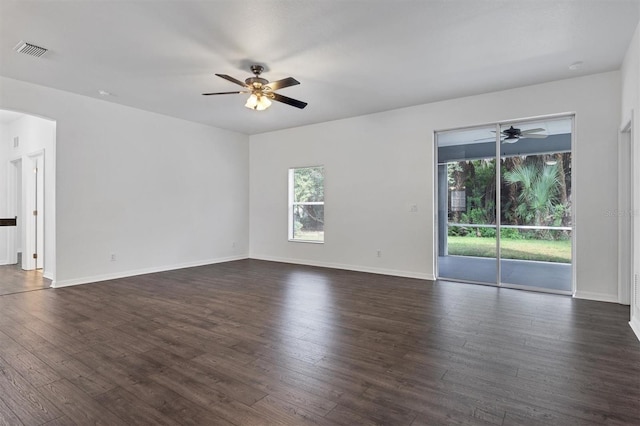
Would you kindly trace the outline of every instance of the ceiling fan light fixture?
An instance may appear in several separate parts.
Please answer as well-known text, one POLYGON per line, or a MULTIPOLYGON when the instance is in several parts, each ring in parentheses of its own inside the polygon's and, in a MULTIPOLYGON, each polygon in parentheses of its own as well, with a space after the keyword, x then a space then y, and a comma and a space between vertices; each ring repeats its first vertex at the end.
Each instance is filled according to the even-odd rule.
POLYGON ((516 142, 520 139, 518 136, 514 135, 511 135, 509 136, 503 140, 503 143, 511 144, 516 142))
POLYGON ((270 107, 272 103, 268 98, 267 96, 259 96, 258 99, 258 103, 256 108, 255 109, 259 111, 265 110, 266 109, 270 107))
POLYGON ((258 99, 256 95, 252 93, 245 104, 245 107, 252 109, 257 109, 258 99))
POLYGON ((267 96, 261 95, 251 94, 246 103, 245 107, 258 111, 262 111, 270 107, 272 103, 267 96))

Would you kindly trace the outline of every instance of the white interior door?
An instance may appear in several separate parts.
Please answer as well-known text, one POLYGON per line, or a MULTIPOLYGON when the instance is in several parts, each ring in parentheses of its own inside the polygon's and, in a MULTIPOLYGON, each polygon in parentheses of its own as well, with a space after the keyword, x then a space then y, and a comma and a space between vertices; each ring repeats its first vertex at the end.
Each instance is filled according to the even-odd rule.
POLYGON ((25 204, 24 214, 25 236, 25 249, 23 252, 23 269, 27 270, 42 269, 44 262, 43 256, 44 250, 44 194, 45 190, 44 181, 44 153, 40 152, 27 157, 27 167, 24 167, 23 175, 24 179, 23 191, 25 204))

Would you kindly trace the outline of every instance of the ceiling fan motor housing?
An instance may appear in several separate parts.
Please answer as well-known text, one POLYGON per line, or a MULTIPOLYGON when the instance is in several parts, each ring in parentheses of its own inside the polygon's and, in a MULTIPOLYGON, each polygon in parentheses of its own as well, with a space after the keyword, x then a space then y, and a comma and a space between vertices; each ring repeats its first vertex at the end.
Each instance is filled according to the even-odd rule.
POLYGON ((521 135, 521 130, 512 126, 510 128, 503 131, 502 133, 510 137, 517 137, 521 135))
POLYGON ((245 80, 245 83, 249 86, 251 86, 256 89, 259 89, 268 84, 269 81, 263 78, 257 77, 250 77, 245 80))

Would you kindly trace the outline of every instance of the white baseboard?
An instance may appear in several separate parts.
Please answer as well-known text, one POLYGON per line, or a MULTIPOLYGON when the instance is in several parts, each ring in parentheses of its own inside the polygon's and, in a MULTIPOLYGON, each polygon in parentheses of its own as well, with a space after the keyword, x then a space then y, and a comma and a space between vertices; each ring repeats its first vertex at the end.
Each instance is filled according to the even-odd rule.
POLYGON ((581 299, 589 300, 606 302, 615 303, 619 303, 617 294, 615 295, 605 293, 601 293, 584 291, 576 291, 573 296, 574 298, 581 299))
POLYGON ((640 318, 636 317, 629 322, 629 324, 636 335, 639 341, 640 339, 640 318))
POLYGON ((8 259, 3 259, 1 260, 0 261, 0 266, 8 265, 13 264, 15 263, 11 263, 8 259))
POLYGON ((107 274, 92 276, 63 280, 56 280, 52 282, 51 287, 56 288, 85 284, 128 277, 167 271, 202 266, 238 260, 247 259, 248 255, 238 255, 229 257, 210 259, 167 266, 154 267, 135 270, 124 271, 107 274))
POLYGON ((351 265, 296 259, 275 257, 262 255, 250 255, 251 259, 270 261, 311 266, 323 267, 328 268, 361 272, 385 275, 419 279, 428 280, 435 280, 435 276, 431 274, 415 272, 398 270, 351 265))

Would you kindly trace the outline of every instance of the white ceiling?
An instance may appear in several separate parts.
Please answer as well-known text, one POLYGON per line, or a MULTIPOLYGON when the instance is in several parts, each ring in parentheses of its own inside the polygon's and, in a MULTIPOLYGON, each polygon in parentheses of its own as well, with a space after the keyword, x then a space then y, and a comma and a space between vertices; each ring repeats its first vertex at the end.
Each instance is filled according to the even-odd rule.
POLYGON ((113 1, 22 1, 0 0, 0 75, 97 98, 99 89, 112 93, 104 100, 249 134, 299 126, 441 100, 619 69, 639 17, 639 0, 392 0, 380 1, 349 0, 113 1), (204 92, 231 91, 240 88, 213 73, 228 74, 242 80, 250 76, 250 63, 266 64, 265 77, 272 81, 293 75, 301 84, 277 92, 310 103, 304 111, 277 102, 263 113, 243 108, 246 95, 200 96, 204 92), (40 59, 17 53, 12 49, 22 40, 50 49, 40 59), (584 61, 583 67, 574 72, 567 67, 577 61, 584 61))

